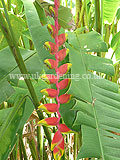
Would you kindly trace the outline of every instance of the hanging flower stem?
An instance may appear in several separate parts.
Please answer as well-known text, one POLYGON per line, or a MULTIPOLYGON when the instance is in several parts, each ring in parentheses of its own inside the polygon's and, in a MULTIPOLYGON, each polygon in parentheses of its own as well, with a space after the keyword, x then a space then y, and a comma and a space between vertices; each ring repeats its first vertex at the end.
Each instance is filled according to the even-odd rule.
POLYGON ((57 117, 49 117, 38 122, 38 124, 48 126, 57 126, 57 130, 58 129, 55 133, 51 144, 51 150, 53 151, 54 157, 55 160, 60 160, 64 153, 64 139, 62 133, 68 133, 73 132, 64 124, 60 124, 60 122, 61 116, 59 111, 60 105, 61 104, 67 103, 71 99, 71 95, 66 93, 62 95, 60 95, 60 90, 64 89, 68 87, 70 83, 70 79, 65 79, 60 81, 60 77, 67 73, 72 65, 73 64, 67 63, 60 66, 59 65, 59 61, 62 61, 67 55, 69 51, 69 49, 62 47, 64 49, 58 50, 60 49, 59 47, 63 45, 65 42, 67 38, 67 34, 64 33, 60 34, 59 35, 59 31, 61 27, 58 22, 58 12, 59 4, 60 6, 59 0, 55 0, 54 2, 55 4, 55 8, 54 9, 51 5, 49 8, 49 11, 51 15, 54 19, 55 23, 55 25, 48 24, 47 28, 52 38, 54 38, 55 42, 56 43, 50 42, 45 42, 44 46, 50 53, 50 54, 55 56, 55 60, 51 59, 48 59, 44 60, 44 62, 49 69, 55 69, 56 75, 45 75, 40 78, 44 79, 48 84, 54 84, 56 85, 56 89, 52 89, 50 88, 41 90, 41 93, 46 96, 50 98, 54 98, 56 99, 56 103, 53 103, 43 104, 40 106, 38 108, 45 111, 45 112, 50 114, 53 113, 57 112, 57 117))

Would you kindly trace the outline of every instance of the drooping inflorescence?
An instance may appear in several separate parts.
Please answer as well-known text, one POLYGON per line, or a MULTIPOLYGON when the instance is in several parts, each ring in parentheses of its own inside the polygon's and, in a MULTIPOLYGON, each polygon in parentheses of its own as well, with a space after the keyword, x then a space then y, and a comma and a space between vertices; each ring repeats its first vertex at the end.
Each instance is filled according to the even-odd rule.
POLYGON ((67 34, 63 33, 62 34, 58 34, 59 31, 61 27, 58 22, 58 9, 60 5, 59 0, 55 0, 54 3, 55 3, 54 7, 50 6, 49 9, 51 16, 53 17, 55 21, 55 25, 48 24, 47 28, 50 34, 55 41, 55 43, 49 42, 45 42, 44 46, 49 52, 49 53, 55 57, 55 61, 54 59, 48 59, 44 60, 44 62, 47 66, 50 69, 54 69, 56 73, 56 75, 51 74, 47 75, 43 75, 41 78, 45 80, 48 84, 56 84, 56 89, 49 89, 51 88, 41 90, 41 93, 46 96, 50 98, 54 98, 56 99, 56 103, 54 103, 44 104, 38 107, 40 109, 50 114, 55 112, 57 113, 57 117, 50 117, 42 120, 37 123, 42 125, 49 126, 57 126, 58 130, 54 135, 51 146, 51 150, 53 151, 54 157, 55 160, 60 160, 64 153, 64 139, 62 133, 71 133, 72 131, 64 124, 60 124, 60 120, 61 116, 59 110, 60 104, 68 103, 71 98, 71 95, 66 93, 62 95, 59 95, 60 90, 67 88, 67 85, 68 87, 70 83, 70 79, 64 79, 60 81, 60 77, 67 73, 71 67, 72 65, 71 63, 67 63, 60 66, 59 67, 59 62, 63 60, 67 55, 70 49, 64 48, 60 50, 59 51, 59 47, 60 47, 65 43, 67 38, 67 34))

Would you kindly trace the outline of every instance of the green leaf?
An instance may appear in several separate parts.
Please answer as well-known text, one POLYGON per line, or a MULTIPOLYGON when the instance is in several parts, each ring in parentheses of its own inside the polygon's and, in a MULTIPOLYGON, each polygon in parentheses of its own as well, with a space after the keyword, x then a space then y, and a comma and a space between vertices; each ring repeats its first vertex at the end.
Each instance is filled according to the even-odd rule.
POLYGON ((111 44, 111 46, 112 48, 119 43, 120 37, 120 30, 119 33, 118 31, 112 39, 111 44))
POLYGON ((83 125, 82 126, 82 131, 83 143, 82 147, 81 147, 77 157, 77 160, 81 159, 80 158, 80 157, 83 158, 94 157, 92 158, 96 157, 97 158, 101 157, 101 152, 99 143, 98 139, 98 135, 97 134, 96 129, 83 125))
MULTIPOLYGON (((70 8, 64 7, 65 6, 60 6, 58 10, 58 21, 61 26, 65 29, 71 29, 72 28, 73 20, 72 18, 73 16, 70 8)), ((49 13, 48 8, 51 4, 50 3, 44 2, 45 3, 41 3, 41 6, 45 9, 45 11, 49 13)), ((40 0, 35 0, 38 2, 39 2, 40 5, 40 2, 38 1, 40 0)))
POLYGON ((20 14, 18 13, 22 12, 23 4, 21 0, 11 0, 11 4, 14 5, 13 9, 14 7, 14 11, 16 14, 20 14))
POLYGON ((60 105, 60 109, 59 110, 65 123, 70 129, 78 132, 79 130, 80 132, 80 124, 76 126, 73 126, 73 125, 76 115, 77 112, 75 110, 71 110, 75 104, 77 102, 75 100, 71 100, 69 103, 60 105), (68 115, 70 116, 67 116, 68 115))
MULTIPOLYGON (((34 106, 31 100, 31 99, 28 98, 29 92, 27 88, 23 88, 25 84, 23 83, 25 83, 22 79, 21 87, 14 87, 15 93, 10 97, 8 101, 10 104, 14 104, 15 102, 14 109, 13 107, 9 109, 0 110, 0 127, 0 133, 2 132, 1 130, 4 130, 4 135, 5 133, 6 138, 2 137, 4 136, 0 137, 0 140, 2 139, 1 138, 4 138, 5 141, 6 139, 6 143, 3 141, 0 141, 0 154, 0 159, 8 158, 7 157, 9 153, 12 149, 13 148, 17 138, 16 133, 18 133, 19 134, 24 125, 32 113, 34 109, 34 106), (21 98, 19 101, 18 98, 19 97, 23 95, 26 96, 26 103, 22 105, 19 106, 19 103, 21 102, 21 98), (3 151, 1 147, 5 148, 3 151), (6 149, 5 155, 4 153, 5 149, 6 149), (5 143, 5 146, 3 147, 4 143, 5 143), (10 144, 12 146, 9 148, 10 144), (19 113, 21 113, 20 117, 19 114, 19 113), (8 129, 5 130, 5 128, 5 127, 8 129), (10 124, 7 123, 9 122, 10 124), (18 99, 18 103, 17 101, 18 99), (3 127, 4 129, 2 129, 3 127)), ((42 98, 42 93, 41 95, 40 90, 44 89, 45 88, 49 88, 48 84, 43 81, 44 80, 39 79, 38 82, 35 82, 34 86, 37 96, 39 100, 42 98)))
POLYGON ((24 4, 26 17, 27 21, 27 22, 31 36, 35 47, 37 51, 39 56, 40 56, 40 64, 39 64, 42 71, 43 68, 41 67, 44 67, 43 63, 44 59, 50 58, 52 57, 48 52, 43 46, 46 41, 52 41, 54 42, 52 38, 49 34, 48 29, 47 31, 47 26, 41 26, 40 20, 34 5, 32 1, 26 0, 22 0, 24 4))
POLYGON ((73 108, 73 110, 77 110, 76 118, 74 122, 74 126, 79 125, 84 125, 91 126, 93 128, 97 127, 96 126, 94 118, 92 105, 79 100, 80 101, 76 101, 76 103, 73 108))
MULTIPOLYGON (((16 37, 17 42, 22 34, 22 31, 25 29, 26 25, 22 18, 19 17, 15 15, 11 14, 9 14, 10 23, 11 23, 13 29, 16 36, 16 37)), ((6 47, 7 46, 8 46, 6 39, 5 39, 3 34, 1 30, 0 31, 0 50, 6 47)))
POLYGON ((120 1, 118 0, 104 0, 103 3, 103 13, 104 23, 112 23, 117 11, 118 5, 119 7, 120 1))
POLYGON ((68 36, 69 42, 74 48, 79 50, 80 48, 82 51, 89 52, 107 52, 108 48, 107 50, 107 46, 106 44, 102 39, 100 34, 94 31, 86 33, 87 34, 81 34, 79 33, 79 29, 78 29, 74 32, 68 32, 68 36))
MULTIPOLYGON (((18 82, 20 77, 22 76, 19 70, 12 54, 9 48, 7 47, 0 51, 0 88, 1 86, 0 95, 0 104, 4 101, 8 99, 11 95, 12 93, 13 95, 14 90, 11 85, 13 83, 17 85, 18 82), (6 81, 9 80, 10 84, 6 81), (12 63, 9 63, 10 62, 12 63)), ((41 70, 40 65, 39 58, 36 52, 36 51, 27 50, 20 48, 20 51, 26 65, 31 78, 34 79, 38 79, 40 75, 41 70)))
POLYGON ((35 4, 34 2, 37 12, 38 12, 38 15, 40 19, 41 24, 43 25, 47 24, 47 17, 46 17, 44 9, 43 9, 39 0, 35 0, 35 4))
POLYGON ((12 87, 6 80, 2 80, 1 82, 0 80, 0 104, 5 101, 14 93, 14 89, 12 87))
POLYGON ((23 31, 22 34, 28 38, 28 39, 32 40, 29 30, 30 29, 27 29, 23 31))
POLYGON ((117 61, 120 61, 120 47, 119 45, 115 51, 115 56, 117 61))
POLYGON ((120 7, 117 11, 117 12, 116 16, 119 21, 120 17, 120 7))
POLYGON ((88 77, 90 76, 92 76, 87 73, 87 70, 93 70, 99 72, 100 70, 100 72, 113 75, 114 73, 114 69, 112 65, 112 61, 104 58, 97 57, 90 55, 85 54, 81 52, 81 50, 79 50, 79 51, 74 49, 68 45, 67 44, 67 48, 69 48, 70 52, 70 61, 72 64, 72 72, 71 70, 72 78, 72 84, 70 90, 70 94, 72 89, 72 91, 73 95, 79 99, 79 97, 85 101, 92 101, 91 96, 91 94, 89 84, 89 79, 93 77, 88 77), (94 62, 96 61, 97 63, 94 62))
MULTIPOLYGON (((2 78, 7 78, 7 76, 10 81, 15 79, 19 79, 22 75, 21 75, 16 63, 12 54, 12 53, 8 47, 0 51, 0 80, 4 79, 2 78), (10 62, 12 63, 9 63, 10 62)), ((39 78, 39 77, 41 70, 39 58, 36 52, 36 51, 24 49, 22 48, 20 48, 20 51, 24 61, 27 67, 28 71, 28 72, 31 76, 34 80, 35 79, 39 78), (33 77, 32 76, 33 74, 33 77), (35 77, 36 76, 38 77, 35 77)))
MULTIPOLYGON (((12 110, 10 109, 6 111, 6 109, 2 110, 0 110, 0 114, 6 113, 5 114, 6 118, 3 123, 3 119, 1 122, 0 135, 0 159, 5 160, 6 160, 10 152, 11 151, 14 144, 14 142, 17 137, 17 135, 16 134, 19 129, 21 120, 22 120, 23 115, 24 111, 25 103, 25 98, 24 101, 22 96, 21 98, 17 99, 13 109, 12 110), (8 113, 10 114, 7 114, 8 113)), ((1 116, 0 118, 2 118, 1 116)))
POLYGON ((64 7, 63 6, 59 8, 58 13, 58 21, 61 26, 65 29, 69 29, 72 28, 72 24, 71 24, 73 20, 72 19, 72 14, 70 8, 64 7))
MULTIPOLYGON (((83 144, 78 155, 77 159, 83 158, 88 158, 88 154, 89 152, 89 157, 100 158, 102 157, 103 160, 106 160, 120 159, 119 141, 120 139, 118 135, 113 133, 119 133, 119 126, 120 106, 120 96, 118 93, 118 85, 101 77, 96 75, 88 71, 91 69, 98 72, 99 71, 103 73, 109 74, 113 74, 114 70, 111 61, 106 59, 102 58, 95 57, 91 55, 87 55, 79 48, 78 50, 78 45, 80 45, 80 42, 76 40, 75 42, 72 42, 70 46, 66 43, 67 48, 70 50, 69 54, 70 62, 72 63, 71 74, 72 78, 72 82, 68 93, 72 94, 77 100, 73 106, 68 109, 67 107, 63 106, 61 113, 64 119, 67 119, 70 121, 67 116, 65 118, 64 113, 67 109, 67 112, 72 111, 72 112, 76 111, 76 113, 72 115, 72 119, 74 119, 73 125, 69 124, 70 128, 78 126, 82 126, 82 133, 87 139, 83 138, 83 144), (97 65, 98 62, 101 67, 101 70, 97 65), (93 138, 95 143, 91 145, 93 138), (83 126, 84 126, 88 129, 88 133, 83 126), (77 46, 73 43, 77 42, 77 46), (93 67, 93 61, 95 65, 93 67), (74 48, 70 47, 74 46, 74 48)), ((68 125, 67 120, 65 121, 66 125, 68 125)))

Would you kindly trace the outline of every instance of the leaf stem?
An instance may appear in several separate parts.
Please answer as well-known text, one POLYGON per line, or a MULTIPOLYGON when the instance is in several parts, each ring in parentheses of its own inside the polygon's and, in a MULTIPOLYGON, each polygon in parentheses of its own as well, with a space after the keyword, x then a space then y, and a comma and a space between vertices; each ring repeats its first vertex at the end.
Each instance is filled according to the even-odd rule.
POLYGON ((7 0, 7 3, 8 11, 11 11, 11 0, 7 0))
POLYGON ((76 29, 78 26, 78 24, 80 20, 80 12, 82 5, 82 1, 80 0, 76 0, 76 13, 75 17, 76 29))
MULTIPOLYGON (((100 1, 99 0, 95 0, 95 17, 96 31, 99 33, 101 33, 101 25, 100 12, 100 1)), ((99 52, 98 51, 97 56, 101 57, 101 53, 99 52)))
POLYGON ((70 0, 70 7, 72 10, 72 0, 70 0))
POLYGON ((76 159, 77 155, 76 157, 77 153, 77 133, 75 133, 74 136, 74 160, 76 160, 76 159))
POLYGON ((80 14, 80 18, 79 22, 78 27, 81 27, 81 23, 82 25, 83 27, 84 25, 84 17, 83 19, 85 6, 86 5, 85 2, 85 0, 82 5, 80 14))
POLYGON ((17 135, 17 140, 15 148, 16 150, 15 160, 17 160, 18 149, 19 141, 19 135, 17 135))
POLYGON ((96 22, 95 20, 96 27, 96 31, 99 33, 101 33, 101 25, 100 12, 100 4, 99 0, 95 0, 95 18, 96 22))
POLYGON ((40 160, 43 160, 43 149, 44 151, 43 144, 43 129, 41 125, 40 130, 40 134, 41 132, 40 137, 40 160))
POLYGON ((20 160, 22 160, 22 149, 21 144, 19 139, 19 152, 20 160))
POLYGON ((38 157, 36 149, 34 140, 32 136, 26 140, 28 140, 28 142, 31 152, 32 158, 35 160, 39 160, 38 157))
POLYGON ((25 148, 22 137, 20 136, 19 135, 19 139, 22 151, 23 151, 23 154, 24 160, 27 160, 27 156, 25 148))

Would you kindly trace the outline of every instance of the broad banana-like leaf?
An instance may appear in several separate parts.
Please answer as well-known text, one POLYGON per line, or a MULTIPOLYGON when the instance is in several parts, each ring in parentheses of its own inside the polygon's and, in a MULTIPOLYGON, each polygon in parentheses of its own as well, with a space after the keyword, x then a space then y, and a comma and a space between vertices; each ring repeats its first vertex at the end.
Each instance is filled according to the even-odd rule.
POLYGON ((14 89, 13 88, 9 83, 7 80, 1 80, 0 83, 0 104, 5 101, 14 93, 14 89))
POLYGON ((115 16, 118 8, 120 4, 120 1, 118 0, 103 0, 103 15, 104 23, 112 23, 115 16))
MULTIPOLYGON (((16 36, 16 40, 19 41, 20 36, 22 35, 22 31, 25 29, 26 25, 24 21, 23 22, 22 18, 19 17, 10 13, 9 15, 9 19, 13 29, 16 36)), ((6 47, 7 47, 8 44, 1 30, 0 31, 0 50, 6 47)))
POLYGON ((13 147, 18 135, 18 132, 21 126, 20 125, 22 118, 24 114, 25 102, 25 98, 24 100, 23 96, 17 99, 15 104, 13 108, 0 110, 0 114, 2 115, 2 114, 6 117, 2 117, 4 118, 2 119, 1 120, 2 116, 0 116, 1 127, 0 128, 0 159, 2 160, 6 160, 13 147))
POLYGON ((114 160, 112 159, 120 160, 120 139, 119 135, 120 129, 119 125, 120 121, 119 119, 120 115, 120 96, 118 93, 118 85, 101 77, 96 75, 94 72, 90 72, 89 69, 94 71, 112 75, 114 74, 114 69, 112 65, 112 61, 107 59, 85 54, 83 50, 80 49, 81 44, 80 41, 79 36, 74 36, 74 41, 70 45, 66 44, 70 51, 70 61, 72 64, 71 72, 72 78, 72 82, 68 93, 72 94, 74 98, 71 102, 71 104, 74 99, 73 108, 71 105, 70 109, 64 106, 61 106, 60 111, 66 124, 72 129, 75 129, 76 126, 81 126, 83 138, 83 144, 78 155, 77 160, 81 158, 89 158, 91 157, 102 158, 102 160, 114 160), (67 122, 68 116, 64 115, 66 111, 66 115, 70 111, 74 113, 71 121, 71 124, 67 122), (101 68, 97 67, 98 63, 101 68))
POLYGON ((35 7, 33 3, 33 1, 26 0, 22 0, 25 8, 25 12, 28 26, 32 39, 33 42, 37 52, 40 57, 40 66, 44 66, 43 62, 44 62, 45 59, 53 57, 48 53, 48 52, 43 46, 46 41, 52 41, 54 42, 47 29, 47 25, 43 26, 41 25, 39 17, 35 7))
MULTIPOLYGON (((14 90, 12 86, 11 87, 11 82, 15 84, 14 85, 19 81, 19 78, 23 75, 21 75, 13 56, 9 48, 7 47, 1 50, 0 51, 0 89, 0 105, 3 101, 8 100, 8 99, 14 92, 14 90), (9 80, 10 83, 9 84, 7 80, 9 80), (10 62, 12 63, 9 63, 10 62)), ((29 74, 34 75, 32 78, 35 79, 39 78, 40 72, 41 72, 41 68, 39 64, 40 64, 38 55, 37 55, 36 51, 27 50, 22 48, 20 48, 20 51, 26 65, 28 70, 29 74)))
POLYGON ((85 34, 80 34, 80 28, 78 29, 74 32, 69 32, 67 33, 69 38, 67 39, 69 39, 69 43, 73 44, 74 42, 75 46, 74 44, 74 48, 79 50, 80 49, 85 52, 107 52, 107 44, 103 41, 101 36, 100 35, 100 34, 95 31, 92 31, 85 34), (78 39, 74 38, 77 37, 78 37, 78 39))

